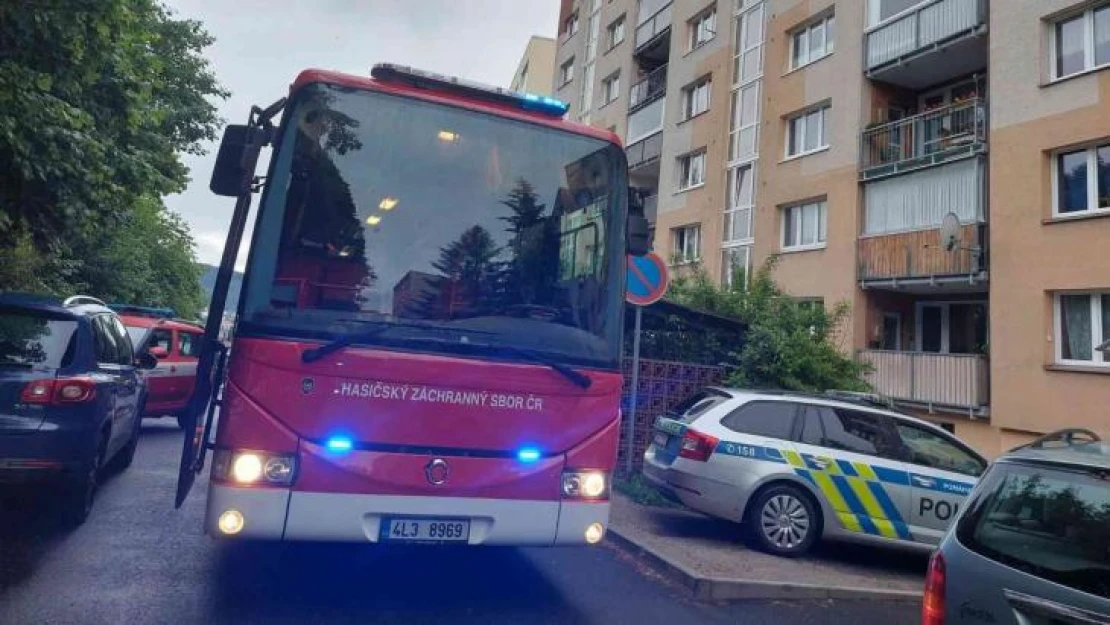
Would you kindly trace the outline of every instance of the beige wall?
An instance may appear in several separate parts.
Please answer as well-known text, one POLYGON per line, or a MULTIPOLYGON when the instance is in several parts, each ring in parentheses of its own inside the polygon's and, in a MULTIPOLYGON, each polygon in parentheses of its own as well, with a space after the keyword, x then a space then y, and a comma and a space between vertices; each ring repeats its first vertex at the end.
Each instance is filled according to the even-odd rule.
POLYGON ((533 36, 528 43, 510 85, 510 89, 545 95, 551 95, 554 81, 556 43, 554 39, 537 36, 533 36), (527 68, 527 74, 522 78, 521 73, 527 68))
MULTIPOLYGON (((854 311, 862 309, 863 299, 856 286, 855 255, 859 218, 859 191, 857 167, 862 94, 865 89, 861 63, 863 11, 853 3, 837 5, 835 51, 830 55, 799 70, 789 71, 790 30, 833 5, 829 0, 781 0, 771 3, 767 29, 759 172, 754 228, 756 235, 753 263, 756 268, 770 256, 781 252, 781 206, 824 196, 828 205, 826 248, 822 250, 780 254, 776 278, 786 291, 799 297, 820 296, 828 305, 847 301, 854 311), (784 162, 787 115, 826 99, 832 103, 828 150, 784 162)), ((842 330, 842 342, 846 350, 862 344, 864 315, 856 315, 842 330)))
POLYGON ((991 132, 990 136, 991 252, 991 341, 992 423, 1001 428, 1038 432, 1066 426, 1090 427, 1110 435, 1110 369, 1093 373, 1050 371, 1055 352, 1051 292, 1070 289, 1110 289, 1110 219, 1089 219, 1053 223, 1052 151, 1063 147, 1110 138, 1110 72, 1102 71, 1049 85, 1043 80, 1047 74, 1047 26, 1041 18, 1073 3, 1054 1, 991 6, 992 33, 1006 32, 1008 37, 991 36, 991 132))

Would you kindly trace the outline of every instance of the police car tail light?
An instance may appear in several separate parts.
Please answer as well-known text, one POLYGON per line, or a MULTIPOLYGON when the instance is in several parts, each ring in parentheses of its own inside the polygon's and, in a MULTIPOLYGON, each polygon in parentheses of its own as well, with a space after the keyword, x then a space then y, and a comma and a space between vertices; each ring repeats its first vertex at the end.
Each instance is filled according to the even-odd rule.
POLYGON ((719 442, 719 439, 702 433, 691 430, 687 430, 683 439, 679 455, 683 458, 704 462, 708 460, 719 442))
POLYGON ((214 456, 212 468, 212 478, 219 481, 225 481, 245 485, 287 486, 291 484, 295 475, 296 463, 295 455, 241 450, 218 450, 214 456))
POLYGON ((922 625, 944 625, 945 617, 946 574, 945 559, 941 553, 937 552, 932 557, 929 564, 922 606, 922 625))

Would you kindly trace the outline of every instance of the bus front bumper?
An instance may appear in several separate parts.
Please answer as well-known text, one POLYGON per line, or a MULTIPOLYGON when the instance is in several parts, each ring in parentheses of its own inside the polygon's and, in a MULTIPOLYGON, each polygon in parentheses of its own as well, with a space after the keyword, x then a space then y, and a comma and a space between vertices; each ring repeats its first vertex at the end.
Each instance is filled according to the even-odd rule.
POLYGON ((467 545, 512 545, 523 546, 586 545, 587 528, 596 524, 608 529, 609 502, 587 502, 353 494, 292 491, 288 489, 238 487, 214 483, 209 486, 205 526, 206 532, 213 537, 238 539, 380 543, 383 520, 391 518, 462 519, 471 521, 467 545), (238 512, 239 523, 221 523, 221 516, 231 511, 238 512), (222 526, 239 530, 230 535, 222 526))

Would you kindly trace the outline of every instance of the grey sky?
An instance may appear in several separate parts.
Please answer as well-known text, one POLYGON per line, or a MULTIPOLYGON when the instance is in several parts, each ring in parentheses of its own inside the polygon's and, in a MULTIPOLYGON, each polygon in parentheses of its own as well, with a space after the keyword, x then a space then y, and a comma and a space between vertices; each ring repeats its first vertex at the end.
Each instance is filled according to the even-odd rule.
MULTIPOLYGON (((324 68, 365 75, 374 63, 388 61, 507 87, 531 35, 555 36, 559 0, 325 0, 303 1, 283 0, 164 0, 181 16, 201 20, 217 42, 207 50, 218 78, 233 95, 219 105, 220 115, 229 122, 242 123, 252 104, 267 105, 284 95, 298 72, 307 68, 324 68)), ((234 200, 215 196, 206 189, 214 157, 214 144, 206 157, 185 157, 193 179, 185 193, 166 198, 167 206, 181 214, 191 226, 201 262, 219 264, 234 200)))

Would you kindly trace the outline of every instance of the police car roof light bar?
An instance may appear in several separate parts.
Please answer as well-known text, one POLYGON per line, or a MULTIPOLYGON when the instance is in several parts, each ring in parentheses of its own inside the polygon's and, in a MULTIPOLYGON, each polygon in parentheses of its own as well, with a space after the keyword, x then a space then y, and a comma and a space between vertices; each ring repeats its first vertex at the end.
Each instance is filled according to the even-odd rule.
POLYGON ((1029 443, 1014 448, 1010 451, 1017 451, 1023 449, 1042 449, 1046 448, 1046 443, 1061 442, 1067 447, 1092 443, 1101 442, 1100 436, 1093 431, 1081 428, 1066 428, 1051 432, 1041 436, 1029 443))
POLYGON ((485 101, 506 104, 554 118, 562 118, 569 110, 569 104, 553 98, 529 93, 518 92, 455 77, 447 76, 395 64, 384 63, 375 65, 371 71, 371 77, 384 82, 399 82, 425 89, 455 93, 485 101))

